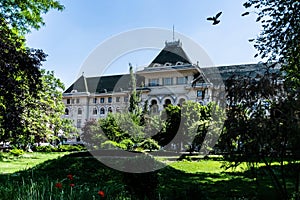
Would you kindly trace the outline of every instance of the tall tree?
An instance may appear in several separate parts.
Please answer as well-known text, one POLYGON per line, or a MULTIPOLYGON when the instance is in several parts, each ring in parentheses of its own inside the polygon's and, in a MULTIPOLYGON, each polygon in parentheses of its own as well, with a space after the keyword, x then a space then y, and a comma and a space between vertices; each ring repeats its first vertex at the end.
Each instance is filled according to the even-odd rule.
POLYGON ((289 190, 287 187, 286 180, 287 168, 289 173, 295 177, 295 186, 294 195, 299 199, 300 166, 297 162, 300 156, 300 153, 298 145, 300 141, 299 113, 300 113, 299 89, 300 83, 299 69, 300 63, 300 2, 297 0, 248 0, 244 5, 248 10, 243 16, 253 12, 258 15, 256 21, 262 24, 262 30, 258 37, 254 40, 249 40, 255 42, 254 47, 258 50, 258 54, 255 55, 267 60, 267 63, 262 65, 262 71, 266 71, 261 77, 242 76, 244 77, 231 77, 226 84, 228 108, 225 130, 220 143, 225 145, 225 150, 233 155, 237 153, 242 160, 234 160, 231 164, 235 165, 243 161, 247 161, 252 167, 258 162, 264 162, 267 170, 274 182, 276 188, 280 195, 281 199, 289 199, 289 190), (281 73, 276 73, 277 62, 281 67, 281 73), (272 161, 278 161, 280 168, 272 165, 272 161), (288 160, 288 165, 284 162, 288 160))
POLYGON ((140 93, 137 92, 136 87, 136 78, 131 63, 129 63, 130 79, 130 86, 131 90, 129 102, 129 109, 128 107, 129 112, 133 113, 137 115, 141 115, 141 109, 139 105, 140 101, 140 93))
MULTIPOLYGON (((46 57, 42 50, 38 50, 30 49, 25 46, 24 34, 30 32, 30 28, 39 29, 44 23, 42 15, 52 9, 62 10, 63 6, 58 1, 50 0, 2 0, 0 4, 0 83, 0 142, 10 141, 14 143, 18 143, 24 141, 28 141, 30 129, 35 129, 36 124, 31 123, 23 116, 29 116, 38 109, 46 109, 47 106, 54 108, 50 102, 50 98, 54 98, 54 104, 58 103, 54 96, 43 94, 44 100, 41 96, 41 93, 48 89, 46 85, 47 76, 42 76, 41 66, 46 57), (49 105, 45 106, 45 99, 47 96, 49 105), (37 102, 38 99, 42 101, 37 102)), ((40 126, 48 126, 48 122, 43 121, 40 126)), ((36 115, 34 121, 44 118, 36 115)), ((49 87, 54 86, 50 84, 49 87)), ((56 81, 51 83, 57 83, 56 81)))
POLYGON ((25 125, 22 120, 22 115, 26 107, 30 109, 30 105, 27 104, 27 99, 37 97, 37 92, 41 87, 41 73, 39 69, 46 56, 41 50, 31 50, 23 47, 24 41, 9 28, 7 22, 0 17, 0 47, 1 51, 0 58, 0 122, 0 140, 5 141, 9 138, 16 137, 23 130, 25 125))

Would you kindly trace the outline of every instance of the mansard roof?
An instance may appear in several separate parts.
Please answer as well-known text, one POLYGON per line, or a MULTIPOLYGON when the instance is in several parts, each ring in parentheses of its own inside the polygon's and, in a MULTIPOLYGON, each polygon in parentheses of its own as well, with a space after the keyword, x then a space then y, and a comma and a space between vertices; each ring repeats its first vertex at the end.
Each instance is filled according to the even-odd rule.
POLYGON ((165 64, 176 65, 177 63, 186 64, 191 64, 191 62, 187 55, 183 49, 182 47, 182 43, 178 40, 179 41, 167 42, 166 41, 165 46, 161 51, 151 63, 148 67, 156 67, 156 65, 160 66, 161 65, 167 65, 165 64))
MULTIPOLYGON (((250 76, 254 78, 262 75, 266 72, 267 68, 265 65, 258 63, 260 64, 250 64, 232 65, 213 67, 203 67, 199 68, 201 73, 195 73, 194 78, 193 84, 207 82, 218 85, 220 84, 224 84, 225 81, 232 76, 250 76)), ((95 77, 88 77, 82 76, 77 79, 64 93, 71 93, 74 91, 81 93, 108 93, 126 91, 130 90, 130 74, 122 74, 120 75, 101 76, 95 77)), ((142 86, 145 82, 145 78, 141 75, 136 74, 136 78, 138 87, 142 86)), ((191 65, 185 65, 181 66, 172 66, 190 70, 195 69, 195 66, 191 65)), ((272 72, 278 72, 280 68, 275 68, 272 72)), ((168 67, 164 67, 160 70, 164 71, 168 67)), ((151 71, 155 68, 147 68, 151 71)))
MULTIPOLYGON (((87 93, 85 92, 94 93, 108 93, 124 91, 128 91, 130 88, 130 75, 128 74, 124 74, 120 75, 101 76, 95 77, 84 77, 83 75, 76 80, 64 93, 72 93, 72 91, 75 91, 79 93, 87 93)), ((137 86, 141 86, 144 81, 144 77, 137 75, 136 74, 136 78, 137 86)))
MULTIPOLYGON (((237 77, 244 76, 249 76, 253 78, 264 75, 268 68, 265 64, 261 63, 257 63, 259 64, 248 64, 232 65, 213 67, 207 67, 201 68, 202 71, 208 79, 208 80, 214 84, 217 84, 223 82, 227 80, 233 76, 237 77)), ((270 70, 271 73, 278 73, 280 69, 280 65, 275 68, 271 69, 270 70)))

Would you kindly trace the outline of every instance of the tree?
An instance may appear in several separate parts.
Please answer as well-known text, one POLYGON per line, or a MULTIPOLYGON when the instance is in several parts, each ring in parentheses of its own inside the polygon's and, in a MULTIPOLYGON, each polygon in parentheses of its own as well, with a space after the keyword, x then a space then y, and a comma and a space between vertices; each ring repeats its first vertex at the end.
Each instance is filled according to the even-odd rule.
POLYGON ((182 105, 181 110, 181 124, 179 133, 178 142, 182 143, 186 148, 189 152, 197 151, 203 154, 207 154, 209 152, 213 150, 214 145, 215 145, 223 127, 224 117, 224 112, 216 103, 212 102, 207 105, 202 105, 196 102, 188 101, 182 105))
POLYGON ((55 134, 62 125, 70 124, 65 120, 58 120, 57 116, 61 113, 62 103, 58 103, 61 99, 59 95, 53 87, 61 87, 61 83, 50 74, 42 76, 43 71, 39 70, 46 57, 42 50, 36 50, 27 48, 25 44, 24 34, 29 32, 31 28, 38 29, 44 24, 42 15, 52 9, 62 10, 63 6, 56 1, 52 0, 27 0, 23 1, 19 0, 4 0, 0 2, 0 46, 1 50, 0 59, 0 125, 0 142, 5 142, 9 141, 13 144, 23 144, 30 141, 39 134, 48 134, 38 132, 44 129, 47 133, 51 129, 55 134))
POLYGON ((262 31, 256 39, 251 41, 255 41, 254 47, 258 50, 258 54, 255 55, 267 60, 266 64, 261 64, 264 75, 257 77, 250 76, 232 77, 227 81, 226 85, 228 109, 224 132, 220 143, 233 160, 230 164, 235 165, 245 160, 250 166, 255 167, 258 162, 263 162, 266 166, 267 171, 272 179, 277 190, 282 199, 288 199, 290 195, 286 182, 286 176, 287 172, 291 174, 295 177, 295 188, 294 193, 299 200, 300 167, 298 161, 300 154, 298 145, 300 137, 299 116, 300 111, 299 92, 300 81, 299 77, 300 47, 300 15, 299 10, 300 6, 300 2, 296 0, 289 0, 285 1, 277 0, 249 0, 243 5, 248 9, 254 9, 243 14, 243 16, 253 12, 258 15, 256 21, 262 23, 262 31), (271 163, 275 161, 279 161, 279 169, 271 163), (281 71, 277 70, 278 64, 281 66, 281 71))
MULTIPOLYGON (((249 10, 249 9, 253 8, 253 12, 258 14, 256 21, 261 23, 262 27, 262 31, 256 39, 251 41, 255 42, 254 46, 258 51, 261 58, 267 58, 269 62, 278 62, 282 64, 282 70, 286 73, 286 82, 289 86, 289 90, 293 88, 294 92, 299 92, 300 78, 299 72, 300 60, 300 11, 299 13, 300 3, 298 0, 288 0, 284 1, 280 0, 248 0, 243 6, 249 10)), ((250 14, 248 11, 242 15, 250 14)))
POLYGON ((54 72, 52 71, 41 70, 42 76, 41 78, 42 86, 38 91, 37 96, 27 99, 28 105, 32 105, 28 108, 29 109, 25 108, 23 116, 23 120, 26 125, 24 132, 24 134, 20 135, 23 139, 23 141, 17 141, 23 144, 26 143, 34 143, 44 141, 50 142, 51 141, 58 140, 58 135, 63 133, 66 138, 70 132, 76 132, 76 129, 72 126, 72 122, 70 120, 61 118, 64 114, 65 108, 64 104, 62 100, 62 92, 64 89, 64 85, 59 79, 54 76, 54 72))
POLYGON ((129 62, 130 69, 129 67, 130 75, 130 86, 131 90, 129 102, 129 109, 128 107, 129 112, 133 113, 140 116, 142 113, 141 114, 141 109, 139 105, 141 101, 140 97, 140 93, 136 91, 136 81, 135 74, 134 74, 132 65, 129 62))
POLYGON ((292 153, 295 157, 298 153, 299 149, 294 143, 299 137, 299 124, 292 118, 293 112, 290 108, 289 102, 285 102, 287 95, 282 86, 282 78, 279 71, 272 73, 271 74, 267 66, 265 73, 261 78, 254 78, 250 76, 244 76, 232 77, 226 81, 226 86, 228 107, 227 112, 227 118, 225 122, 225 129, 221 137, 219 144, 229 155, 230 161, 228 167, 236 166, 246 161, 253 169, 257 168, 260 161, 264 163, 267 171, 272 179, 275 187, 282 199, 288 199, 288 192, 286 182, 286 173, 285 169, 288 165, 284 164, 287 161, 292 164, 296 160, 288 154, 292 153), (278 162, 281 170, 278 170, 278 167, 273 165, 273 162, 278 162))
POLYGON ((45 24, 42 15, 46 13, 52 9, 55 9, 61 11, 64 9, 64 6, 59 3, 59 1, 53 0, 2 0, 0 3, 0 17, 8 24, 20 34, 24 34, 30 32, 30 28, 38 29, 45 24))
POLYGON ((22 118, 25 108, 29 109, 32 105, 28 104, 28 99, 37 97, 38 91, 41 87, 42 82, 40 78, 41 77, 41 73, 39 69, 46 56, 41 50, 31 50, 23 47, 24 40, 13 32, 8 26, 6 22, 0 16, 0 46, 1 50, 0 59, 0 80, 1 84, 0 91, 0 122, 1 126, 0 131, 0 141, 5 142, 11 138, 16 138, 18 134, 24 130, 25 126, 24 122, 22 118))

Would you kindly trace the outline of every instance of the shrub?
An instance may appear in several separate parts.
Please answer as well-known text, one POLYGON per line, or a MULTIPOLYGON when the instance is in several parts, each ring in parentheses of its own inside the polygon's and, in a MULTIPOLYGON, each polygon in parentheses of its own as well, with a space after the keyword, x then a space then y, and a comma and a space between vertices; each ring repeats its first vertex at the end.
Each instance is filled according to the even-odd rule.
POLYGON ((76 145, 61 145, 58 147, 58 151, 62 152, 66 152, 79 151, 85 150, 85 147, 84 146, 76 145))
POLYGON ((155 150, 159 150, 160 148, 159 144, 157 143, 158 142, 150 138, 148 138, 142 142, 138 145, 139 147, 145 150, 151 150, 149 151, 155 150))
POLYGON ((9 151, 9 153, 15 156, 19 156, 24 154, 24 150, 20 149, 13 149, 9 151))
POLYGON ((36 146, 35 149, 37 152, 45 152, 49 153, 52 152, 56 152, 57 150, 58 149, 52 146, 48 145, 46 146, 36 146))

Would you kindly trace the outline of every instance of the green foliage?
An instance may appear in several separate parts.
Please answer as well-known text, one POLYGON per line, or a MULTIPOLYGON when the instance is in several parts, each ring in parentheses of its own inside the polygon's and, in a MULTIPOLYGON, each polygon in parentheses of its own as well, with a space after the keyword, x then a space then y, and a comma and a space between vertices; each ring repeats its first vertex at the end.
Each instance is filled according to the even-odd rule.
MULTIPOLYGON (((1 170, 8 164, 15 169, 13 173, 0 174, 0 198, 10 200, 24 199, 28 200, 35 199, 43 200, 44 199, 74 199, 78 200, 91 199, 101 199, 97 192, 101 190, 105 192, 105 199, 130 199, 134 200, 141 199, 181 199, 186 200, 191 199, 215 199, 219 200, 228 199, 282 199, 276 195, 275 188, 271 187, 272 180, 267 176, 265 176, 265 167, 263 166, 257 168, 260 174, 258 178, 262 182, 258 185, 251 178, 253 173, 243 165, 244 169, 240 168, 236 172, 225 170, 220 168, 222 161, 204 160, 196 162, 190 162, 186 161, 180 162, 171 162, 170 166, 166 167, 155 172, 138 174, 130 173, 125 173, 114 170, 100 163, 96 158, 90 157, 76 157, 75 154, 69 154, 62 157, 57 157, 64 154, 50 153, 28 153, 23 156, 12 158, 15 162, 0 161, 1 170), (59 181, 62 185, 62 188, 54 187, 59 181), (68 177, 70 173, 74 179, 70 180, 68 177), (71 182, 75 185, 73 187, 69 186, 71 182)), ((289 189, 293 189, 293 185, 289 185, 289 189)), ((288 180, 293 179, 289 175, 288 180)), ((278 167, 275 172, 279 172, 278 167)))
POLYGON ((56 1, 52 0, 45 0, 32 1, 34 0, 18 1, 4 0, 0 2, 0 47, 1 51, 0 60, 0 82, 3 83, 0 89, 0 142, 10 142, 10 143, 21 148, 25 148, 28 143, 38 142, 43 139, 48 140, 55 140, 59 130, 64 132, 71 131, 71 122, 60 118, 64 111, 64 106, 62 102, 62 96, 63 84, 55 77, 53 72, 48 72, 40 69, 42 62, 46 60, 46 54, 41 50, 28 49, 25 45, 25 40, 22 35, 28 32, 30 28, 38 29, 43 23, 42 14, 47 12, 52 9, 62 10, 63 6, 56 1))
POLYGON ((153 138, 162 146, 168 145, 171 141, 177 145, 178 150, 182 143, 188 151, 200 151, 205 154, 212 150, 220 134, 223 127, 224 120, 225 114, 222 108, 214 103, 209 104, 204 106, 196 102, 188 101, 181 106, 182 107, 170 105, 166 107, 162 114, 161 119, 164 123, 163 127, 158 134, 154 135, 153 138))
POLYGON ((25 114, 26 110, 35 107, 30 103, 30 99, 38 96, 38 91, 41 87, 42 84, 40 68, 41 64, 45 59, 46 55, 40 50, 32 50, 23 48, 23 40, 12 31, 9 28, 5 21, 0 16, 0 47, 1 51, 0 60, 0 81, 2 84, 0 91, 0 141, 8 141, 13 138, 21 141, 28 138, 22 134, 27 127, 27 125, 23 120, 23 115, 25 114), (20 139, 19 135, 23 136, 20 139))
MULTIPOLYGON (((229 155, 232 161, 228 163, 228 167, 236 166, 245 161, 253 168, 260 162, 264 162, 267 170, 269 174, 272 178, 279 194, 283 199, 287 198, 287 194, 284 170, 281 171, 280 175, 274 173, 274 169, 270 164, 276 160, 281 163, 282 169, 284 165, 283 160, 293 161, 292 157, 288 156, 288 151, 291 151, 291 145, 298 136, 300 128, 298 122, 290 119, 295 113, 290 108, 291 105, 286 100, 286 93, 283 89, 282 85, 278 84, 282 78, 280 74, 272 73, 268 70, 268 66, 266 66, 266 72, 264 76, 258 79, 254 79, 250 77, 234 77, 226 81, 226 86, 228 107, 227 112, 227 119, 224 124, 226 128, 221 136, 220 145, 229 155), (285 101, 285 105, 280 103, 285 101), (284 111, 287 115, 283 114, 284 111)), ((297 157, 297 151, 290 152, 297 157)))
POLYGON ((140 143, 138 144, 138 148, 141 148, 145 150, 149 150, 151 151, 155 150, 159 150, 160 148, 159 144, 157 143, 158 142, 150 138, 148 138, 146 139, 140 143))
MULTIPOLYGON (((235 166, 243 160, 247 161, 249 165, 253 167, 260 161, 264 162, 268 173, 272 179, 281 199, 288 199, 289 193, 287 189, 286 174, 284 167, 284 160, 293 163, 297 162, 300 157, 300 149, 297 144, 300 142, 299 110, 300 106, 299 100, 300 82, 299 70, 300 62, 300 2, 297 0, 289 0, 285 1, 277 0, 248 0, 243 6, 249 10, 243 16, 248 14, 252 11, 258 15, 256 21, 262 24, 262 30, 257 39, 249 41, 255 41, 254 47, 260 52, 256 56, 267 59, 267 63, 261 67, 266 69, 266 73, 257 80, 250 77, 235 77, 228 80, 226 88, 228 93, 227 100, 229 104, 224 132, 221 143, 233 159, 230 164, 235 166), (276 159, 280 164, 280 169, 279 173, 275 173, 275 168, 270 164, 276 159), (278 62, 281 66, 282 75, 274 70, 278 62), (232 156, 238 153, 239 156, 232 156)), ((294 194, 299 194, 300 176, 299 167, 294 165, 289 165, 290 170, 295 178, 295 189, 294 194)))
POLYGON ((59 150, 57 148, 51 145, 46 145, 44 146, 37 146, 34 148, 36 152, 44 152, 48 153, 52 152, 56 152, 59 150))
POLYGON ((34 147, 34 150, 37 152, 44 152, 48 153, 53 152, 69 152, 78 151, 82 151, 86 149, 84 146, 78 145, 60 145, 57 147, 55 147, 51 145, 46 145, 42 146, 38 146, 34 147))
POLYGON ((15 156, 20 156, 24 154, 25 153, 24 150, 20 149, 17 149, 15 148, 11 150, 10 149, 9 153, 15 156))
POLYGON ((115 141, 108 140, 102 143, 101 146, 106 149, 109 148, 114 147, 119 148, 125 150, 133 150, 134 144, 131 139, 125 139, 119 142, 115 142, 115 141))
POLYGON ((268 58, 268 61, 275 62, 279 62, 283 65, 282 69, 286 74, 286 82, 289 86, 289 89, 299 93, 300 79, 299 71, 300 61, 300 11, 299 13, 300 3, 298 0, 289 0, 285 1, 277 0, 261 0, 259 1, 249 0, 243 5, 249 10, 252 8, 255 13, 257 13, 257 22, 260 22, 262 26, 262 30, 261 32, 255 41, 254 47, 259 51, 259 55, 263 58, 268 58))
POLYGON ((130 70, 130 84, 131 92, 129 102, 129 106, 128 110, 130 113, 134 113, 135 115, 140 117, 142 113, 142 111, 139 105, 141 101, 140 97, 140 93, 136 91, 136 81, 135 74, 134 74, 132 65, 129 62, 130 70))
POLYGON ((41 80, 42 82, 42 86, 38 92, 37 97, 28 99, 28 103, 30 103, 33 108, 25 109, 23 116, 23 120, 27 126, 24 133, 28 134, 27 136, 27 140, 21 143, 29 142, 31 143, 36 142, 40 142, 40 140, 49 141, 57 139, 59 132, 63 132, 66 138, 70 132, 75 132, 75 128, 72 126, 72 122, 68 119, 64 119, 61 117, 64 113, 65 107, 62 101, 62 92, 64 88, 63 83, 59 79, 54 76, 54 72, 44 71, 46 70, 41 70, 42 76, 41 80))
POLYGON ((86 149, 84 146, 78 145, 59 145, 58 147, 58 151, 61 152, 69 152, 78 151, 82 151, 86 149))
POLYGON ((48 12, 53 9, 61 11, 65 8, 58 1, 54 0, 28 0, 18 1, 6 0, 2 0, 0 3, 0 18, 5 19, 6 23, 10 24, 10 26, 18 31, 18 32, 23 34, 29 32, 31 28, 38 29, 45 24, 43 20, 42 15, 48 12))
MULTIPOLYGON (((179 106, 176 106, 169 104, 162 112, 159 120, 163 122, 162 128, 157 134, 152 137, 152 139, 156 140, 160 146, 164 146, 168 145, 177 134, 178 134, 181 120, 181 111, 179 106)), ((175 141, 173 142, 177 142, 179 141, 175 141)))
POLYGON ((88 121, 86 121, 84 126, 82 129, 83 132, 81 136, 82 141, 83 141, 88 148, 99 148, 103 142, 107 140, 105 135, 102 130, 100 126, 100 121, 92 120, 88 121))

